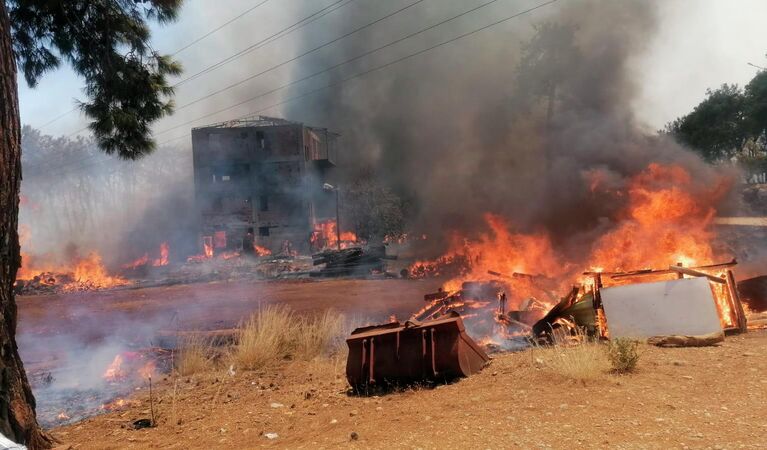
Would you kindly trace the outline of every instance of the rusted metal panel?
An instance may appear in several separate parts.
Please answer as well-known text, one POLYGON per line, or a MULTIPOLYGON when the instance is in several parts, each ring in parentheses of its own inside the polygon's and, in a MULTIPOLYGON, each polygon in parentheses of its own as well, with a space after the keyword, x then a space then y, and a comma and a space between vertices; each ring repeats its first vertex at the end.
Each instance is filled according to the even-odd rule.
POLYGON ((489 357, 466 333, 462 320, 456 313, 447 317, 425 322, 412 321, 360 328, 354 331, 347 341, 349 352, 347 363, 347 379, 352 386, 381 385, 431 380, 443 380, 468 376, 481 370, 489 362, 489 357))

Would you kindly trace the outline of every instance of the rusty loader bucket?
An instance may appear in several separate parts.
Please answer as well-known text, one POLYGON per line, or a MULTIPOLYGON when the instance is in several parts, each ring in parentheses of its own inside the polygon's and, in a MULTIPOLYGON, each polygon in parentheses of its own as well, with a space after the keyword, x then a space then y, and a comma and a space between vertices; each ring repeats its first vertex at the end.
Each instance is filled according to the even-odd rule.
POLYGON ((461 317, 455 314, 427 322, 408 321, 403 324, 398 322, 384 325, 359 328, 353 331, 347 342, 349 349, 346 372, 349 383, 354 387, 407 383, 429 380, 444 380, 468 376, 481 370, 489 362, 489 357, 466 333, 461 317))

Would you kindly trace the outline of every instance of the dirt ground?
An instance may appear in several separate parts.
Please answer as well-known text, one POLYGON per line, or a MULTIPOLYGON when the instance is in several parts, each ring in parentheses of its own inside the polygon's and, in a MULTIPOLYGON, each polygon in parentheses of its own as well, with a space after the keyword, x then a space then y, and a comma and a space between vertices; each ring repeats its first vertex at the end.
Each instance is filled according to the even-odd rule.
POLYGON ((147 389, 135 392, 136 403, 126 410, 90 418, 82 422, 53 430, 53 435, 67 446, 79 449, 146 448, 435 448, 764 448, 767 425, 767 331, 753 331, 745 335, 730 337, 717 347, 666 349, 643 346, 637 372, 629 375, 604 374, 592 381, 578 382, 561 377, 539 361, 540 349, 496 356, 491 365, 477 376, 434 388, 415 388, 379 396, 363 397, 349 395, 343 375, 344 360, 304 363, 293 362, 269 371, 228 374, 226 370, 189 377, 170 377, 158 382, 154 394, 157 428, 134 430, 129 425, 135 420, 151 416, 147 389))

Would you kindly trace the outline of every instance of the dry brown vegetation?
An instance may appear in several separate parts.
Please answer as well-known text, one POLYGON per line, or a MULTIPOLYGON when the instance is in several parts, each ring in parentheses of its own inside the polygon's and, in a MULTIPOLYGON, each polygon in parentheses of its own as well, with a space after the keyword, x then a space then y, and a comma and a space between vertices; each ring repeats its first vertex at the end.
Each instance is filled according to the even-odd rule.
POLYGON ((191 335, 183 340, 180 345, 180 350, 175 357, 175 368, 179 375, 185 376, 210 370, 213 366, 214 356, 212 345, 210 341, 198 335, 191 335))
POLYGON ((546 347, 537 347, 534 353, 537 357, 536 364, 544 366, 553 372, 566 378, 582 381, 595 379, 604 375, 609 369, 610 365, 603 345, 588 336, 585 332, 578 330, 574 336, 555 333, 553 337, 553 345, 546 347))
POLYGON ((289 307, 281 305, 268 305, 250 316, 241 326, 232 350, 233 365, 242 370, 255 370, 282 360, 291 359, 310 360, 320 356, 330 356, 339 349, 344 337, 344 316, 330 310, 318 316, 302 317, 295 314, 289 307))

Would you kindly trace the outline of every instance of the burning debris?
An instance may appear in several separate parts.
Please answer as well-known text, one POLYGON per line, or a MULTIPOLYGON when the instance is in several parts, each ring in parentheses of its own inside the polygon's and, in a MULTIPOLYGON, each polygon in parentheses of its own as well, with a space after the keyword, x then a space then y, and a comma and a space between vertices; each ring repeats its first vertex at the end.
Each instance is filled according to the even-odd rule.
POLYGON ((14 288, 16 293, 22 295, 30 295, 60 292, 75 292, 96 290, 116 287, 128 284, 127 280, 119 276, 110 275, 104 266, 100 256, 94 252, 83 258, 75 257, 71 267, 62 266, 50 268, 37 268, 29 260, 33 259, 22 255, 22 266, 19 270, 14 288))

